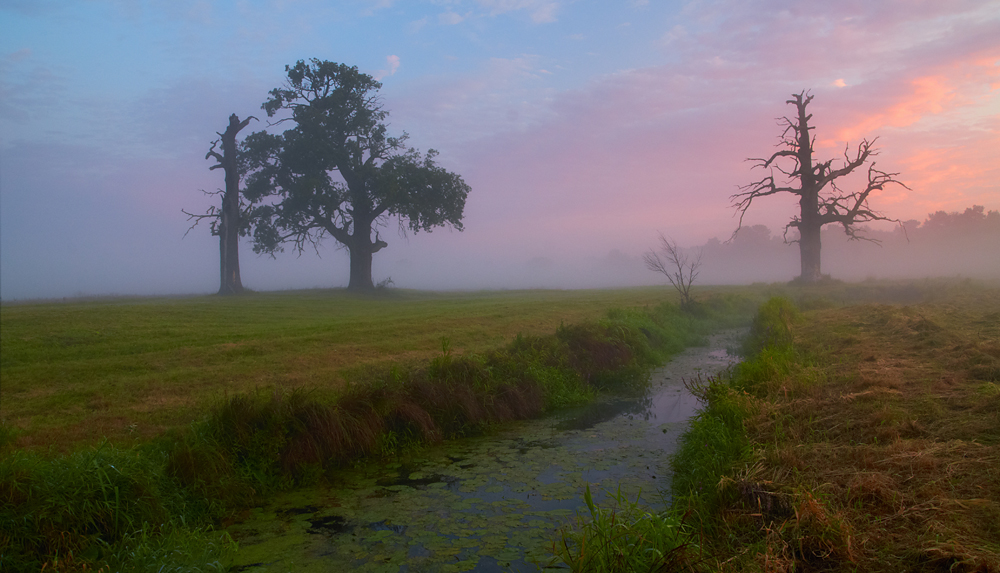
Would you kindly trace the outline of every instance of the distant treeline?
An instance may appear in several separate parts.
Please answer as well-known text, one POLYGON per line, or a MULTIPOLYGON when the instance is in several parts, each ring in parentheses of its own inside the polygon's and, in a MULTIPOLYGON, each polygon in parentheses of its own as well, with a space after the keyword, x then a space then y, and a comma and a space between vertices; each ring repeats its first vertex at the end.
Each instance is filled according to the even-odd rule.
MULTIPOLYGON (((925 221, 909 220, 890 230, 863 229, 863 236, 870 240, 850 241, 839 227, 830 225, 823 229, 823 273, 842 280, 862 280, 868 278, 912 278, 928 276, 964 276, 980 278, 1000 278, 1000 255, 997 248, 1000 243, 1000 212, 977 205, 958 212, 939 211, 928 215, 925 221)), ((763 224, 742 228, 730 242, 714 238, 701 246, 703 266, 699 281, 703 284, 769 282, 793 279, 799 273, 799 253, 795 245, 787 243, 781 232, 775 234, 763 224)), ((796 238, 792 230, 787 238, 789 243, 796 238)))

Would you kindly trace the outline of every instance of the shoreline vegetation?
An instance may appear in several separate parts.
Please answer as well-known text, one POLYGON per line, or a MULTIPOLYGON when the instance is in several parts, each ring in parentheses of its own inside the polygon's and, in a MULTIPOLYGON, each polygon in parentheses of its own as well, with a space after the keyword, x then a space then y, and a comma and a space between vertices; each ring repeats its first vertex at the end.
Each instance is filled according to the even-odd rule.
MULTIPOLYGON (((748 296, 719 293, 684 311, 666 301, 663 289, 631 291, 500 293, 453 296, 402 292, 374 298, 342 293, 313 293, 306 297, 274 295, 236 299, 171 300, 117 305, 112 302, 6 307, 3 311, 5 401, 0 470, 0 566, 4 571, 143 570, 166 563, 169 570, 225 570, 236 544, 216 528, 273 492, 320 482, 353 461, 458 436, 481 434, 503 421, 537 416, 555 409, 588 402, 599 393, 638 389, 647 384, 651 369, 715 329, 746 321, 756 305, 748 296), (310 352, 310 336, 320 348, 339 335, 342 345, 369 346, 384 359, 343 364, 324 386, 316 371, 306 371, 314 383, 246 387, 202 408, 188 404, 189 424, 175 423, 157 435, 91 442, 89 433, 72 430, 102 417, 101 404, 61 427, 54 411, 36 427, 14 428, 6 418, 30 406, 33 387, 41 378, 71 371, 84 378, 85 396, 143 404, 142 394, 158 398, 143 385, 152 377, 172 378, 167 355, 191 359, 193 350, 170 339, 185 338, 214 350, 241 343, 257 348, 237 371, 253 372, 270 339, 287 364, 310 352), (244 312, 235 319, 243 336, 212 333, 214 319, 236 308, 244 312), (520 326, 529 332, 556 323, 548 334, 518 332, 501 345, 490 326, 520 326), (315 321, 326 312, 326 318, 352 313, 348 334, 315 321), (61 437, 60 447, 42 448, 37 435, 61 437), (182 331, 181 323, 194 317, 198 323, 182 331), (158 356, 165 367, 147 368, 158 356), (630 307, 609 305, 610 301, 632 302, 630 307), (108 336, 116 320, 126 324, 108 336), (413 350, 436 342, 436 350, 413 350), (125 371, 115 382, 110 371, 125 371), (520 323, 510 316, 521 311, 520 323), (230 336, 238 342, 217 342, 230 336)), ((246 353, 223 355, 217 361, 239 363, 246 353)), ((174 389, 197 392, 204 383, 199 382, 174 389)), ((329 375, 320 358, 314 369, 329 375)))
POLYGON ((950 563, 954 570, 995 571, 997 548, 977 543, 984 534, 998 540, 998 449, 997 334, 1000 300, 996 287, 953 281, 837 283, 807 288, 778 285, 700 289, 695 307, 682 312, 663 289, 444 294, 397 291, 373 298, 323 291, 242 297, 2 306, 4 423, 0 435, 0 566, 3 570, 224 571, 237 544, 215 528, 270 492, 318 482, 358 457, 380 455, 450 437, 488 432, 493 425, 588 401, 597 393, 643 386, 650 369, 713 330, 748 322, 761 301, 780 294, 760 307, 746 350, 750 358, 724 377, 690 385, 706 401, 706 410, 695 419, 674 465, 674 510, 654 517, 636 501, 620 499, 617 508, 590 507, 593 520, 556 543, 556 552, 577 571, 640 570, 636 539, 655 540, 662 570, 806 570, 817 567, 930 570, 950 563), (910 370, 896 372, 896 385, 871 381, 849 368, 895 365, 894 347, 876 336, 884 324, 896 324, 899 337, 930 332, 908 359, 920 376, 908 387, 910 370), (120 431, 98 443, 81 426, 113 427, 97 422, 108 409, 124 420, 155 419, 143 432, 120 431), (877 463, 877 454, 859 448, 896 448, 887 455, 938 486, 934 492, 877 463), (953 372, 954 404, 917 391, 936 387, 943 372, 953 372), (956 410, 963 403, 968 415, 958 436, 939 432, 956 410), (854 455, 865 464, 831 482, 817 459, 842 470, 854 455), (55 408, 37 424, 11 424, 26 408, 55 408), (819 408, 841 407, 848 423, 831 413, 797 419, 809 399, 819 408), (925 526, 917 540, 903 534, 913 524, 925 526), (863 524, 868 517, 889 533, 878 535, 863 524), (183 393, 179 403, 165 400, 165 389, 183 393), (833 442, 835 436, 857 436, 858 444, 833 442), (156 419, 157 411, 174 409, 172 416, 156 419), (949 520, 933 522, 942 507, 949 520), (302 377, 281 379, 286 370, 302 377))
POLYGON ((770 298, 758 312, 743 350, 745 361, 715 378, 687 383, 705 406, 693 420, 672 463, 672 509, 653 515, 636 500, 619 499, 612 507, 596 507, 588 501, 591 516, 565 532, 555 548, 574 571, 923 571, 1000 572, 1000 288, 952 282, 915 296, 906 289, 898 291, 904 304, 860 302, 849 306, 834 305, 825 297, 800 299, 798 306, 785 297, 770 298))

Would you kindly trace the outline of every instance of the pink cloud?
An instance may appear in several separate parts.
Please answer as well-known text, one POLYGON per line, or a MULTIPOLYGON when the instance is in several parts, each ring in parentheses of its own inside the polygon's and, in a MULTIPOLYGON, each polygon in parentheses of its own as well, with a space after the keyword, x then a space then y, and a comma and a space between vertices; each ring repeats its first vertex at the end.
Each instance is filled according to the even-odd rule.
POLYGON ((978 55, 971 61, 954 63, 947 69, 934 74, 917 77, 909 81, 909 87, 896 96, 894 101, 883 109, 870 110, 868 115, 836 131, 836 141, 855 141, 888 127, 903 128, 911 126, 926 118, 948 112, 955 112, 964 107, 974 106, 980 108, 986 108, 997 101, 996 85, 1000 78, 1000 66, 996 62, 1000 57, 1000 49, 995 56, 989 59, 978 55))
POLYGON ((381 80, 386 77, 394 75, 400 66, 400 58, 396 55, 390 55, 386 57, 387 69, 379 70, 373 74, 376 80, 381 80))

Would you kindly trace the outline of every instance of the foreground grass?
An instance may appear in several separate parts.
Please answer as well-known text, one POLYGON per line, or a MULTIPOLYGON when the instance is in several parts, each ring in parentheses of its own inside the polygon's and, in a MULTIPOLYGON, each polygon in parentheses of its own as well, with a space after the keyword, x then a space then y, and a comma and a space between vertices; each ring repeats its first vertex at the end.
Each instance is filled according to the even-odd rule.
POLYGON ((800 312, 787 297, 774 298, 761 307, 745 347, 746 361, 719 377, 689 386, 706 404, 691 424, 673 461, 672 509, 655 515, 629 499, 605 508, 590 507, 592 516, 555 545, 558 552, 575 571, 1000 571, 1000 287, 941 281, 909 286, 833 285, 834 292, 865 288, 879 300, 905 300, 905 304, 864 303, 841 306, 826 287, 785 291, 810 311, 800 312))
MULTIPOLYGON (((753 306, 746 297, 715 297, 683 312, 672 304, 604 310, 602 319, 560 325, 546 335, 518 334, 511 341, 484 351, 455 353, 450 336, 456 329, 438 331, 437 350, 422 361, 411 358, 352 363, 345 370, 349 382, 323 380, 313 386, 270 385, 217 398, 198 421, 170 429, 151 440, 105 441, 95 447, 70 432, 71 454, 27 448, 2 435, 0 450, 0 569, 13 571, 94 569, 141 570, 149 563, 163 562, 169 570, 211 571, 223 568, 233 544, 210 528, 275 491, 328 478, 344 465, 364 457, 390 453, 406 445, 483 432, 504 421, 531 417, 562 406, 586 402, 599 392, 644 386, 651 368, 719 326, 730 324, 753 306)), ((413 339, 402 337, 386 343, 383 338, 397 321, 375 322, 381 334, 367 338, 362 333, 372 326, 354 326, 358 339, 396 351, 413 339)), ((22 350, 3 359, 12 372, 45 370, 47 362, 22 350)), ((140 357, 177 344, 152 335, 134 342, 150 346, 140 357)), ((104 365, 103 356, 69 352, 67 368, 80 361, 104 365)), ((524 307, 543 301, 550 313, 553 299, 527 292, 519 298, 524 307)), ((438 299, 435 312, 423 311, 418 316, 456 319, 438 299)), ((275 304, 243 299, 247 309, 274 312, 275 304)), ((353 302, 386 312, 378 300, 354 298, 353 302)), ((150 307, 127 310, 150 321, 150 307)), ((107 350, 129 348, 118 335, 107 350)), ((141 386, 124 395, 141 404, 141 386)), ((587 297, 573 297, 564 314, 587 297)), ((91 325, 110 312, 88 316, 91 325)), ((178 385, 178 391, 196 391, 197 386, 178 385)), ((162 311, 165 303, 155 300, 151 310, 162 311)), ((95 393, 105 387, 88 378, 95 393)), ((481 301, 472 308, 481 315, 485 304, 481 301)), ((79 426, 74 421, 52 431, 79 426)), ((509 306, 498 320, 508 320, 509 306)), ((491 303, 507 296, 492 294, 491 303)), ((86 379, 87 368, 76 369, 86 379)), ((187 340, 201 340, 189 332, 187 340)))
POLYGON ((775 302, 777 320, 772 320, 770 333, 781 332, 734 372, 730 380, 701 388, 710 405, 695 423, 677 460, 674 487, 679 509, 692 511, 690 522, 706 535, 703 555, 711 569, 735 571, 1000 571, 1000 290, 995 288, 959 289, 946 298, 912 305, 869 304, 807 312, 800 318, 789 305, 775 302))
POLYGON ((888 571, 911 570, 1000 571, 1000 292, 993 290, 940 303, 909 306, 867 305, 836 311, 813 312, 795 335, 798 350, 817 364, 771 383, 770 398, 758 405, 747 426, 754 444, 773 443, 758 453, 759 474, 795 495, 798 523, 812 519, 817 532, 838 530, 838 535, 815 540, 811 551, 777 540, 765 547, 777 563, 824 560, 838 568, 888 571))
POLYGON ((442 354, 443 342, 454 355, 487 351, 508 343, 515 335, 549 335, 562 324, 576 324, 601 318, 609 308, 653 307, 673 297, 663 288, 610 290, 439 293, 390 290, 378 296, 353 295, 341 290, 263 293, 227 298, 213 296, 157 299, 119 299, 0 305, 0 376, 3 380, 0 418, 17 433, 16 446, 23 448, 52 448, 66 452, 81 444, 95 444, 106 437, 118 444, 140 442, 203 417, 223 397, 266 387, 335 390, 368 367, 390 363, 410 367, 442 354))

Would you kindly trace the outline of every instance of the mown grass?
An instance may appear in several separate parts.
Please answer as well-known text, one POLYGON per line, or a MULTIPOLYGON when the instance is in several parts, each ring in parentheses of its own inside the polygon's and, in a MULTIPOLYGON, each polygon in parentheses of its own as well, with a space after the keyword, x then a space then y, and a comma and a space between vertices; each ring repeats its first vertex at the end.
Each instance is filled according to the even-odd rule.
POLYGON ((561 325, 597 320, 610 308, 655 307, 672 296, 663 288, 615 290, 440 293, 389 290, 378 296, 359 296, 340 291, 304 291, 254 294, 228 298, 214 296, 158 299, 119 299, 0 305, 0 376, 3 380, 0 418, 17 433, 17 447, 70 450, 78 444, 96 444, 106 437, 118 443, 148 439, 169 429, 181 427, 202 416, 222 397, 266 387, 293 389, 336 389, 369 367, 391 363, 403 367, 427 361, 441 352, 443 338, 454 355, 487 351, 505 345, 517 334, 538 336, 552 333, 561 325))
MULTIPOLYGON (((23 446, 38 443, 40 433, 6 426, 0 461, 0 566, 5 570, 141 569, 142 564, 161 558, 171 570, 215 570, 223 567, 233 544, 210 528, 272 491, 322 479, 344 464, 411 444, 485 431, 498 422, 534 416, 554 408, 588 400, 597 392, 643 385, 650 368, 719 325, 730 323, 753 306, 746 298, 722 296, 702 302, 696 316, 671 305, 610 310, 602 319, 559 325, 548 335, 518 334, 510 342, 482 351, 456 352, 452 337, 463 329, 438 331, 435 352, 426 360, 389 358, 379 362, 357 362, 342 371, 345 378, 312 385, 271 384, 217 398, 193 424, 175 425, 151 440, 131 439, 91 446, 75 432, 67 432, 71 454, 23 446)), ((76 363, 89 359, 86 352, 76 349, 55 352, 99 394, 105 386, 93 383, 93 371, 76 363)), ((3 358, 12 373, 28 367, 32 337, 23 334, 31 328, 21 325, 20 352, 3 358)), ((176 301, 144 301, 153 308, 129 308, 122 312, 136 322, 153 320, 176 301)), ((165 334, 157 345, 147 340, 136 364, 158 352, 178 352, 165 334)), ((94 348, 125 350, 133 347, 118 333, 108 341, 88 343, 94 348)), ((553 300, 530 292, 520 299, 527 307, 543 302, 550 313, 553 300)), ((275 313, 271 305, 244 298, 250 310, 262 315, 275 313)), ((269 321, 258 318, 249 332, 262 339, 269 321)), ((570 297, 564 316, 594 295, 570 297)), ((361 336, 373 348, 386 344, 381 335, 361 336)), ((357 332, 384 331, 397 322, 388 321, 378 328, 362 325, 357 332)), ((123 396, 139 404, 142 389, 137 386, 123 396)), ((378 306, 383 300, 353 299, 354 304, 378 306)), ((63 430, 80 425, 72 416, 65 416, 63 430)), ((179 385, 179 391, 197 391, 198 385, 179 385)), ((106 368, 108 363, 95 356, 93 365, 106 368)), ((483 301, 471 306, 482 317, 483 301)), ((45 370, 44 352, 34 358, 45 370)), ((37 315, 50 310, 26 307, 37 315)), ((198 414, 198 408, 187 407, 187 415, 198 414)), ((188 331, 186 340, 203 340, 188 331)), ((234 303, 223 301, 218 304, 231 310, 234 303)), ((190 314, 190 301, 179 308, 190 314)), ((106 404, 96 408, 121 412, 106 404)), ((502 315, 509 321, 510 304, 502 315)))
MULTIPOLYGON (((746 297, 713 296, 685 313, 661 302, 662 290, 466 294, 457 296, 402 292, 375 299, 328 292, 257 295, 240 299, 200 298, 2 306, 3 386, 0 473, 0 568, 7 570, 142 570, 146 563, 168 564, 167 570, 215 570, 224 566, 232 542, 210 529, 239 507, 276 489, 321 479, 341 463, 411 443, 489 429, 492 424, 584 400, 598 390, 636 382, 648 366, 690 343, 750 300, 746 297), (493 339, 489 325, 525 326, 506 340, 493 339), (186 360, 198 355, 208 376, 186 360), (301 378, 281 378, 284 371, 297 368, 301 378), (111 436, 112 442, 94 445, 97 436, 111 436), (351 357, 340 361, 338 341, 351 357), (437 320, 439 331, 419 326, 437 320)), ((615 535, 629 546, 679 524, 699 532, 697 546, 685 532, 683 550, 651 544, 679 567, 798 569, 816 566, 869 565, 857 553, 858 528, 846 503, 805 478, 810 464, 792 465, 803 438, 821 434, 797 421, 797 405, 813 400, 825 410, 819 393, 836 362, 829 336, 812 351, 789 305, 778 301, 757 327, 757 359, 743 365, 729 384, 718 381, 702 389, 711 406, 693 425, 690 442, 702 451, 677 468, 675 498, 688 504, 670 519, 653 519, 626 503, 625 508, 648 528, 639 536, 615 535)), ((875 300, 909 299, 934 310, 907 322, 903 334, 919 333, 913 356, 940 356, 923 385, 960 366, 976 381, 974 394, 907 394, 906 415, 867 399, 894 393, 863 389, 826 399, 864 405, 883 429, 918 411, 931 431, 927 451, 955 456, 929 466, 975 470, 985 481, 962 485, 984 490, 984 497, 938 498, 909 512, 912 518, 971 504, 976 517, 995 518, 996 474, 979 466, 997 462, 994 450, 962 449, 997 446, 981 437, 997 426, 995 339, 996 292, 973 285, 932 281, 919 284, 830 285, 812 290, 761 284, 744 292, 789 294, 813 316, 838 316, 838 305, 860 292, 875 300), (986 418, 971 415, 942 447, 956 404, 986 410, 986 418), (976 324, 975 337, 953 342, 947 336, 976 324), (946 362, 959 351, 966 362, 946 362)), ((978 565, 990 556, 956 551, 953 543, 978 543, 979 537, 948 537, 948 524, 938 527, 934 553, 912 549, 909 564, 978 565)), ((884 341, 831 321, 840 348, 892 348, 884 341)), ((870 320, 900 306, 868 306, 856 320, 870 320)), ((628 520, 596 512, 616 532, 628 520)), ((992 534, 991 526, 974 521, 967 529, 992 534)), ((944 489, 952 474, 930 481, 944 489)), ((862 546, 874 547, 879 536, 869 535, 862 546)), ((893 321, 879 318, 862 332, 893 321)), ((909 450, 892 455, 913 463, 909 450)), ((856 448, 856 444, 835 444, 829 450, 856 448)))
MULTIPOLYGON (((597 320, 610 308, 653 308, 665 300, 677 302, 672 289, 650 288, 606 290, 433 293, 390 289, 377 296, 360 296, 337 290, 250 293, 245 296, 79 300, 0 304, 0 419, 14 432, 17 447, 68 450, 79 444, 96 444, 106 437, 120 443, 145 440, 200 418, 219 397, 271 386, 293 389, 338 388, 349 377, 374 365, 390 363, 406 366, 428 360, 441 351, 443 338, 455 355, 500 347, 517 335, 546 335, 561 325, 597 320)), ((715 287, 699 289, 698 297, 739 293, 755 301, 786 294, 804 308, 831 307, 851 300, 904 301, 946 297, 956 287, 950 282, 896 283, 830 284, 819 290, 760 284, 749 287, 715 287)))
POLYGON ((823 289, 853 290, 848 284, 786 291, 811 310, 800 313, 787 297, 773 299, 761 309, 747 342, 748 359, 730 372, 691 388, 707 405, 692 422, 673 461, 673 508, 656 518, 676 527, 659 540, 642 536, 649 523, 632 524, 624 517, 637 511, 628 505, 615 522, 613 508, 594 511, 594 524, 576 533, 564 559, 577 571, 1000 571, 1000 295, 998 287, 951 281, 929 281, 912 285, 860 285, 882 301, 900 300, 891 293, 903 293, 903 304, 864 303, 842 306, 823 289), (668 557, 654 562, 638 558, 616 561, 613 566, 588 567, 584 547, 597 547, 620 558, 645 545, 668 557), (696 532, 683 538, 676 535, 686 527, 696 532))

